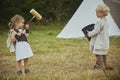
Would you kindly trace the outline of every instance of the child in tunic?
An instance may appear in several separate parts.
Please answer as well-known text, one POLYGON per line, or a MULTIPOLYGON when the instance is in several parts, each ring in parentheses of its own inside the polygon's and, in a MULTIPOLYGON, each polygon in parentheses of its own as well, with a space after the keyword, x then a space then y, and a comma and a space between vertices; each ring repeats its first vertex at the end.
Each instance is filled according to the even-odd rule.
POLYGON ((29 24, 26 24, 24 28, 24 22, 25 22, 24 18, 20 15, 16 15, 12 17, 10 22, 9 23, 10 31, 12 31, 11 34, 11 40, 15 45, 16 60, 17 62, 16 67, 17 65, 17 73, 19 76, 23 73, 22 72, 20 68, 22 64, 21 65, 21 60, 23 60, 24 64, 25 73, 29 73, 30 71, 28 67, 28 58, 33 56, 33 53, 29 44, 27 38, 29 34, 29 24))
POLYGON ((94 69, 100 69, 104 67, 102 66, 106 67, 107 66, 106 59, 107 61, 106 57, 107 58, 106 54, 107 56, 107 52, 109 48, 109 28, 106 18, 107 14, 108 16, 109 9, 105 4, 101 4, 97 6, 96 10, 96 14, 99 19, 96 23, 94 27, 94 30, 90 31, 88 31, 88 36, 91 37, 90 44, 90 49, 93 53, 94 55, 95 53, 96 59, 96 63, 94 67, 94 69), (102 63, 103 61, 104 65, 102 63))

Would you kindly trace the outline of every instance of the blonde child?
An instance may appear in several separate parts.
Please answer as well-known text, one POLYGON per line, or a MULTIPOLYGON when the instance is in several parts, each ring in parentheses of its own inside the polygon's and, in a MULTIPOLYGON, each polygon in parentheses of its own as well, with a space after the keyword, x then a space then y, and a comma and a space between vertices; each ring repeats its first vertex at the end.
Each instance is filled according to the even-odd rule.
POLYGON ((25 73, 29 73, 30 71, 28 67, 28 58, 34 55, 33 54, 33 53, 29 44, 27 38, 29 34, 29 26, 27 23, 24 28, 24 22, 25 22, 24 18, 20 15, 16 15, 12 17, 10 23, 9 21, 9 25, 11 33, 11 41, 15 44, 16 58, 17 64, 16 62, 17 70, 17 74, 20 76, 22 73, 21 68, 20 70, 22 63, 21 65, 21 60, 23 60, 24 64, 25 73))
POLYGON ((93 53, 94 55, 95 53, 96 59, 96 63, 94 67, 94 69, 99 69, 103 68, 103 66, 102 62, 104 63, 104 67, 108 66, 107 65, 106 61, 107 55, 106 57, 107 53, 107 52, 109 48, 109 28, 106 18, 107 14, 108 16, 109 9, 105 4, 101 4, 97 6, 96 10, 96 14, 99 19, 96 23, 94 27, 94 30, 92 31, 88 31, 88 36, 91 37, 90 45, 90 49, 93 53))

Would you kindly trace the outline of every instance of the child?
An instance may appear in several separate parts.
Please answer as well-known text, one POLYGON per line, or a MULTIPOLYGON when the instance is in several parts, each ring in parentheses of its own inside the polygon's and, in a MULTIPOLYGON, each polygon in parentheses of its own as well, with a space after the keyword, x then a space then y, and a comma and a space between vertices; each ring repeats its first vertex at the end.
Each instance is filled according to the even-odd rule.
POLYGON ((103 68, 102 61, 104 64, 105 69, 107 65, 106 60, 107 56, 106 55, 109 48, 109 27, 107 21, 105 17, 108 15, 109 9, 105 4, 101 4, 97 6, 96 11, 96 13, 97 17, 101 20, 98 20, 94 27, 94 30, 92 31, 88 31, 88 36, 91 37, 90 45, 90 49, 93 53, 94 55, 95 53, 96 59, 96 63, 94 67, 94 69, 99 69, 103 68))
POLYGON ((25 21, 23 17, 19 15, 16 15, 11 18, 11 22, 9 24, 10 29, 11 33, 11 40, 15 45, 16 52, 16 56, 17 66, 16 64, 17 68, 17 74, 20 76, 22 73, 21 68, 20 70, 21 64, 21 60, 23 60, 24 64, 25 73, 29 73, 30 71, 28 67, 28 58, 34 55, 33 54, 33 53, 29 44, 27 38, 29 34, 29 26, 30 25, 26 24, 24 29, 24 22, 25 21))

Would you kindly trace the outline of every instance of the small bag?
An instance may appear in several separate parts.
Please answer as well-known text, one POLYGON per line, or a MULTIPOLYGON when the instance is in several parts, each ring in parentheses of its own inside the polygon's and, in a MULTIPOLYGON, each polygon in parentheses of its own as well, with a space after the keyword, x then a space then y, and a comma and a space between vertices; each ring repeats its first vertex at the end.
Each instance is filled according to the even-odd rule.
POLYGON ((88 25, 82 28, 82 32, 84 33, 85 37, 87 37, 88 41, 92 40, 91 39, 91 37, 88 37, 87 33, 89 33, 86 31, 92 31, 94 29, 94 25, 96 24, 91 24, 89 25, 88 25))

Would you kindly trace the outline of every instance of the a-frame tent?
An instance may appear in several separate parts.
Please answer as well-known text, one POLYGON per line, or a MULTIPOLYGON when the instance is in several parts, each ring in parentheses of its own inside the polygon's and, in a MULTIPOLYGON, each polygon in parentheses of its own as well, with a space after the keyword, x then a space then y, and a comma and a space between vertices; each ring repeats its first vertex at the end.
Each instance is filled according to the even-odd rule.
MULTIPOLYGON (((95 22, 99 19, 96 17, 96 7, 100 4, 104 3, 103 0, 83 0, 83 1, 77 10, 69 21, 63 29, 57 36, 57 38, 77 38, 84 37, 84 35, 82 31, 80 30, 85 26, 93 23, 97 23, 95 22)), ((108 14, 107 18, 106 16, 109 26, 109 35, 112 36, 120 36, 120 30, 110 14, 108 14)))

